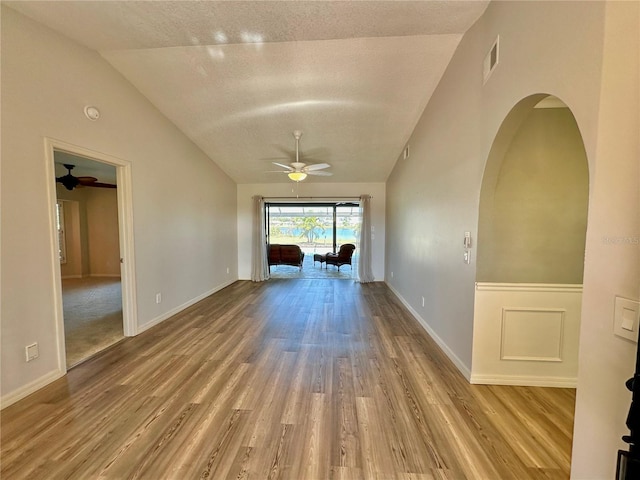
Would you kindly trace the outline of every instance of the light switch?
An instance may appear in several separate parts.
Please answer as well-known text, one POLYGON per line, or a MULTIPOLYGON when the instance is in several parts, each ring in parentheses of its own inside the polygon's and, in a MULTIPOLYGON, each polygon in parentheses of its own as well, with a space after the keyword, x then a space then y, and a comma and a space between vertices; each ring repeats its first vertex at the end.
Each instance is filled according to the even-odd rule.
POLYGON ((615 298, 614 327, 614 334, 620 337, 628 339, 638 343, 638 332, 640 324, 640 302, 617 296, 615 298))
POLYGON ((471 248, 471 232, 467 231, 465 232, 464 233, 464 237, 463 244, 466 249, 471 248))
POLYGON ((627 308, 623 308, 621 328, 630 331, 634 331, 635 321, 634 316, 635 312, 632 310, 627 308))

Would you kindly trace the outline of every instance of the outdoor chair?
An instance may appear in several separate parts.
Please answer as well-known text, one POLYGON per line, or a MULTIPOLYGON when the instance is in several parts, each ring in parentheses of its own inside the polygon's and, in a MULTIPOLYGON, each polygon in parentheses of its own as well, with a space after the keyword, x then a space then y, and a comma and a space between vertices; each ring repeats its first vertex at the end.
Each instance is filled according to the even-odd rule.
POLYGON ((352 267, 352 256, 355 249, 355 245, 349 243, 341 245, 337 253, 327 253, 325 261, 327 265, 331 264, 337 266, 338 270, 340 269, 340 266, 347 264, 352 267))

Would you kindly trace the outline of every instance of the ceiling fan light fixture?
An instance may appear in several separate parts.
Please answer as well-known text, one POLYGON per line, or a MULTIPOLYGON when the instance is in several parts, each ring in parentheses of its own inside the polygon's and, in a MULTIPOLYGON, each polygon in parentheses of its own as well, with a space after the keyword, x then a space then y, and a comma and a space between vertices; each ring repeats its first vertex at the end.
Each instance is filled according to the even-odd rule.
POLYGON ((289 174, 288 172, 288 177, 292 180, 296 182, 299 182, 303 180, 307 177, 307 174, 303 172, 290 172, 289 174))

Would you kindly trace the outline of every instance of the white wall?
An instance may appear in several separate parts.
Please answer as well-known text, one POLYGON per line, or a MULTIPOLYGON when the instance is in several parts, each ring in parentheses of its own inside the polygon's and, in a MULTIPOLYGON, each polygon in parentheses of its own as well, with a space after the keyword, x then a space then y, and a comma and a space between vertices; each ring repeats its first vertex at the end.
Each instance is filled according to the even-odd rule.
POLYGON ((54 314, 54 262, 49 242, 50 237, 44 138, 49 137, 131 162, 137 293, 137 319, 140 326, 148 325, 196 298, 223 286, 238 278, 235 265, 226 273, 227 262, 223 259, 237 257, 236 216, 236 185, 223 172, 95 52, 88 50, 3 6, 2 11, 2 151, 1 205, 2 221, 1 391, 3 402, 24 394, 59 375, 54 314), (25 363, 24 346, 39 342, 41 357, 29 363, 25 363), (94 123, 84 116, 83 109, 88 103, 97 106, 103 115, 94 123), (156 292, 162 292, 162 304, 155 304, 156 292))
POLYGON ((537 92, 555 95, 566 103, 574 115, 584 141, 590 172, 590 195, 587 234, 578 383, 572 474, 575 479, 601 479, 614 477, 616 450, 622 445, 619 437, 627 431, 624 423, 631 396, 624 388, 624 382, 633 372, 635 346, 612 335, 614 294, 637 298, 640 293, 640 256, 638 244, 605 244, 602 237, 638 238, 640 211, 638 92, 639 83, 638 2, 492 2, 481 19, 467 32, 410 139, 411 157, 406 161, 399 160, 387 184, 387 281, 466 366, 471 367, 475 265, 462 264, 462 234, 466 229, 474 235, 477 229, 478 201, 485 160, 500 125, 516 102, 537 92), (482 61, 498 34, 501 38, 499 66, 484 87, 482 81, 482 61), (421 307, 420 298, 425 295, 425 308, 421 307))
MULTIPOLYGON (((373 234, 372 245, 372 271, 376 281, 383 281, 385 276, 384 265, 385 239, 385 184, 381 183, 322 183, 300 182, 299 186, 293 183, 273 184, 241 184, 237 186, 238 230, 238 275, 240 279, 251 279, 251 268, 252 208, 252 196, 259 195, 266 197, 285 197, 295 202, 296 196, 302 197, 330 197, 337 199, 347 197, 356 197, 362 194, 372 195, 371 206, 373 234)), ((307 201, 307 198, 301 198, 301 201, 307 201)))
POLYGON ((615 294, 640 301, 640 18, 640 2, 608 2, 606 8, 601 94, 599 101, 598 127, 592 157, 591 170, 594 174, 591 184, 586 249, 577 395, 573 450, 572 479, 591 479, 614 478, 615 456, 617 448, 629 449, 620 439, 621 435, 630 433, 624 425, 631 401, 631 394, 624 386, 624 381, 634 375, 636 344, 612 335, 615 294))

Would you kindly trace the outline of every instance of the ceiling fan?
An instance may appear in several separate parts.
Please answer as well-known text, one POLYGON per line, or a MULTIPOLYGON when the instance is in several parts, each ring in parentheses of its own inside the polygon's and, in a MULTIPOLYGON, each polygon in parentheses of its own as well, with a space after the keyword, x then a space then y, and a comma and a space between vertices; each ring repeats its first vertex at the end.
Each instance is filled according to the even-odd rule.
POLYGON ((294 130, 293 135, 296 141, 295 162, 292 162, 288 165, 276 162, 272 162, 276 165, 286 170, 276 171, 279 173, 286 173, 290 179, 296 182, 299 182, 305 179, 307 175, 326 176, 331 176, 332 172, 321 171, 331 166, 326 163, 311 164, 307 165, 306 163, 300 162, 299 153, 299 141, 302 135, 302 131, 294 130))
POLYGON ((72 190, 77 187, 83 187, 116 188, 118 187, 114 184, 102 183, 97 181, 97 178, 90 176, 82 176, 76 177, 71 174, 71 170, 75 168, 75 165, 67 164, 62 164, 69 172, 65 175, 60 177, 56 177, 56 182, 60 183, 68 190, 72 190))

